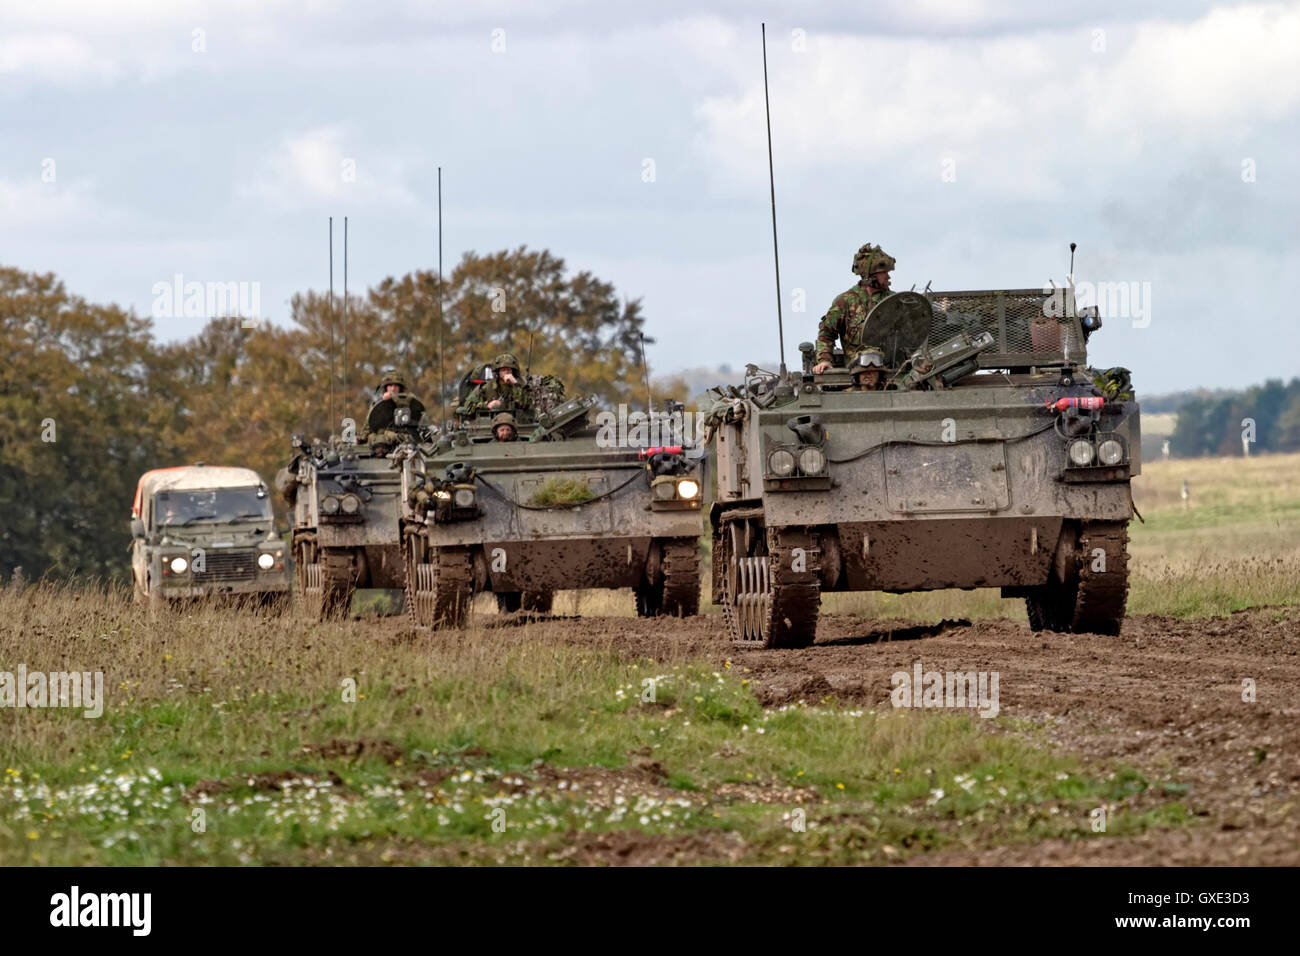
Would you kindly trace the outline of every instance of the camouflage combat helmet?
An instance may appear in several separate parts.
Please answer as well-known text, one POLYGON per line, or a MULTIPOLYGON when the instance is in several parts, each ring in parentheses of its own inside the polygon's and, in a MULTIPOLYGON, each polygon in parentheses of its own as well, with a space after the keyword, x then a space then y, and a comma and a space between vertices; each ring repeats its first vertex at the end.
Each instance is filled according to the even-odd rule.
POLYGON ((381 375, 378 387, 381 392, 389 383, 398 384, 404 391, 407 387, 406 376, 396 368, 391 366, 385 368, 381 371, 381 375))
POLYGON ((880 246, 866 243, 856 253, 853 260, 852 269, 853 273, 865 278, 879 271, 893 271, 896 261, 893 257, 884 252, 880 246))
POLYGON ((493 366, 494 370, 499 370, 503 368, 511 368, 518 371, 520 367, 518 360, 512 353, 502 353, 496 357, 493 366))
POLYGON ((493 432, 499 425, 508 425, 517 430, 517 424, 513 415, 508 412, 501 412, 492 419, 492 426, 493 432))
POLYGON ((850 371, 855 375, 872 369, 883 371, 886 367, 882 351, 876 348, 866 348, 855 356, 850 365, 850 371))

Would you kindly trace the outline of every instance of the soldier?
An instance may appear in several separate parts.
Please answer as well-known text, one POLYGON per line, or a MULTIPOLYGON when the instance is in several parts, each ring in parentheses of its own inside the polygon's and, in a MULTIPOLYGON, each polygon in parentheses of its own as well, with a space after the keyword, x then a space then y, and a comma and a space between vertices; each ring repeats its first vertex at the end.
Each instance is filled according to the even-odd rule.
POLYGON ((472 417, 490 411, 508 411, 531 410, 534 404, 532 394, 522 382, 517 358, 512 353, 501 353, 494 362, 495 378, 476 387, 466 398, 463 407, 465 416, 472 417))
POLYGON ((494 417, 492 421, 494 439, 498 442, 513 442, 517 440, 517 430, 515 418, 508 412, 501 412, 494 417))
POLYGON ((883 377, 885 370, 885 366, 883 354, 879 349, 867 348, 858 354, 848 366, 853 375, 854 384, 848 391, 869 391, 880 390, 883 386, 883 377))
POLYGON ((892 293, 889 288, 890 274, 895 266, 895 259, 884 252, 879 246, 868 243, 862 246, 854 256, 852 271, 861 277, 857 285, 836 297, 820 324, 817 339, 817 363, 812 370, 817 375, 831 368, 836 339, 840 338, 846 357, 879 343, 871 343, 865 340, 865 321, 868 314, 879 302, 892 293))
POLYGON ((367 442, 377 450, 390 449, 404 439, 414 438, 424 411, 422 402, 407 392, 405 376, 392 367, 383 370, 376 392, 376 398, 368 411, 360 436, 361 441, 367 442), (402 417, 403 421, 397 422, 397 411, 404 408, 408 410, 402 417))

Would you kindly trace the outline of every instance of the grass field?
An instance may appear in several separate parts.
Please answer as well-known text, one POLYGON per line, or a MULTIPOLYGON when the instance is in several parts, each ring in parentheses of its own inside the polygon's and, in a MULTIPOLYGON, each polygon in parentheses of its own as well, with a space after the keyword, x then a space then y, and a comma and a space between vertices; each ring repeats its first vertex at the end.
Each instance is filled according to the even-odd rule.
POLYGON ((1184 819, 1176 793, 1162 793, 1131 767, 1099 772, 1005 734, 989 734, 972 715, 859 710, 819 700, 763 710, 743 669, 690 656, 655 662, 621 653, 616 636, 586 646, 559 639, 510 639, 519 629, 473 629, 428 640, 393 626, 344 622, 322 625, 208 609, 150 617, 119 593, 75 592, 43 585, 0 594, 5 666, 21 660, 28 670, 103 670, 108 686, 103 717, 89 720, 68 709, 0 710, 0 749, 6 756, 0 791, 0 864, 492 863, 561 861, 584 841, 633 836, 638 840, 703 841, 746 862, 789 861, 796 818, 806 821, 798 862, 882 860, 950 845, 975 825, 1009 840, 1088 835, 1090 809, 1125 802, 1127 812, 1111 836, 1184 819))
MULTIPOLYGON (((576 640, 582 621, 535 632, 494 626, 488 614, 466 631, 417 636, 401 618, 322 624, 207 607, 149 615, 116 590, 76 590, 45 583, 0 591, 0 669, 103 671, 107 701, 98 720, 66 709, 0 709, 0 864, 219 864, 584 862, 589 848, 629 841, 739 862, 882 862, 962 844, 977 830, 985 841, 1014 843, 1056 836, 1089 840, 1092 809, 1123 806, 1107 837, 1189 822, 1179 784, 1131 766, 1090 764, 1039 745, 1035 727, 955 713, 856 709, 828 699, 763 709, 744 668, 699 652, 650 660, 623 647, 617 629, 576 640)), ((1189 616, 1223 614, 1241 605, 1296 602, 1300 492, 1291 478, 1300 456, 1150 464, 1134 487, 1146 523, 1133 526, 1133 611, 1189 616), (1190 509, 1179 496, 1184 478, 1193 490, 1190 509)), ((827 608, 893 618, 1021 616, 1021 605, 976 593, 946 592, 927 596, 828 596, 827 608)), ((573 592, 558 596, 556 614, 631 614, 629 594, 573 592)))

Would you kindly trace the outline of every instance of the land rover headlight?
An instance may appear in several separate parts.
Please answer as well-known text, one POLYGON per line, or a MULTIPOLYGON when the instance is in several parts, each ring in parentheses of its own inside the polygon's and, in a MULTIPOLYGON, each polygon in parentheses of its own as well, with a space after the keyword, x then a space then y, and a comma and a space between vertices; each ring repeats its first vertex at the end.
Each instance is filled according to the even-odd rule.
POLYGON ((700 489, 699 483, 691 479, 685 479, 677 482, 676 488, 678 496, 684 499, 693 499, 698 496, 700 489))
POLYGON ((343 514, 350 515, 354 515, 359 512, 361 505, 361 501, 356 495, 348 494, 343 497, 340 502, 340 507, 343 514))
POLYGON ((1122 444, 1118 439, 1111 438, 1103 441, 1099 444, 1097 451, 1098 460, 1105 465, 1115 465, 1123 459, 1124 453, 1122 444))
POLYGON ((1088 466, 1093 460, 1094 450, 1092 444, 1086 439, 1077 439, 1068 445, 1068 455, 1071 462, 1076 466, 1088 466))
POLYGON ((262 552, 257 559, 258 566, 263 570, 270 570, 274 565, 275 559, 272 553, 268 552, 262 552))
POLYGON ((777 449, 770 454, 768 461, 769 472, 779 477, 787 477, 793 473, 795 466, 795 455, 787 449, 777 449))
POLYGON ((173 574, 178 574, 185 573, 188 567, 188 562, 186 558, 178 556, 172 559, 170 563, 170 568, 173 574))
POLYGON ((340 502, 338 498, 332 495, 324 498, 321 504, 321 511, 326 514, 332 515, 337 514, 340 508, 340 502))
POLYGON ((799 470, 805 475, 818 475, 826 468, 826 455, 817 447, 806 447, 801 450, 798 457, 799 470))
POLYGON ((459 488, 454 491, 453 500, 456 507, 461 508, 470 508, 474 506, 475 500, 475 494, 473 488, 459 488))

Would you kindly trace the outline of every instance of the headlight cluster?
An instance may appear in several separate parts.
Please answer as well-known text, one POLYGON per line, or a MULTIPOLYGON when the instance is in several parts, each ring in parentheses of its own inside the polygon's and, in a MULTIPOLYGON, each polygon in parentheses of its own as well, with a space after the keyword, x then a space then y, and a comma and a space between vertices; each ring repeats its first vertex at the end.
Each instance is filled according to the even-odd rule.
POLYGON ((264 570, 269 570, 274 566, 275 560, 273 555, 269 552, 262 552, 257 559, 258 567, 264 570))
POLYGON ((651 485, 651 493, 654 499, 660 502, 683 501, 693 501, 699 497, 701 489, 699 482, 695 479, 689 477, 679 478, 671 476, 661 476, 654 479, 651 485))
POLYGON ((182 574, 186 572, 188 568, 188 560, 184 557, 177 556, 170 561, 170 569, 173 574, 182 574))
POLYGON ((786 478, 795 475, 797 466, 798 474, 805 476, 817 476, 826 472, 827 460, 824 451, 818 446, 809 445, 798 449, 797 452, 788 448, 778 448, 772 451, 768 458, 768 468, 769 474, 778 478, 786 478))
POLYGON ((1095 444, 1087 438, 1078 438, 1071 441, 1067 447, 1067 456, 1071 465, 1078 467, 1086 467, 1095 463, 1105 466, 1112 466, 1123 462, 1126 457, 1126 451, 1122 440, 1113 437, 1103 437, 1095 444))
POLYGON ((320 506, 321 513, 328 516, 342 515, 350 517, 358 515, 361 510, 362 501, 357 495, 349 493, 341 496, 329 495, 322 499, 320 506))

